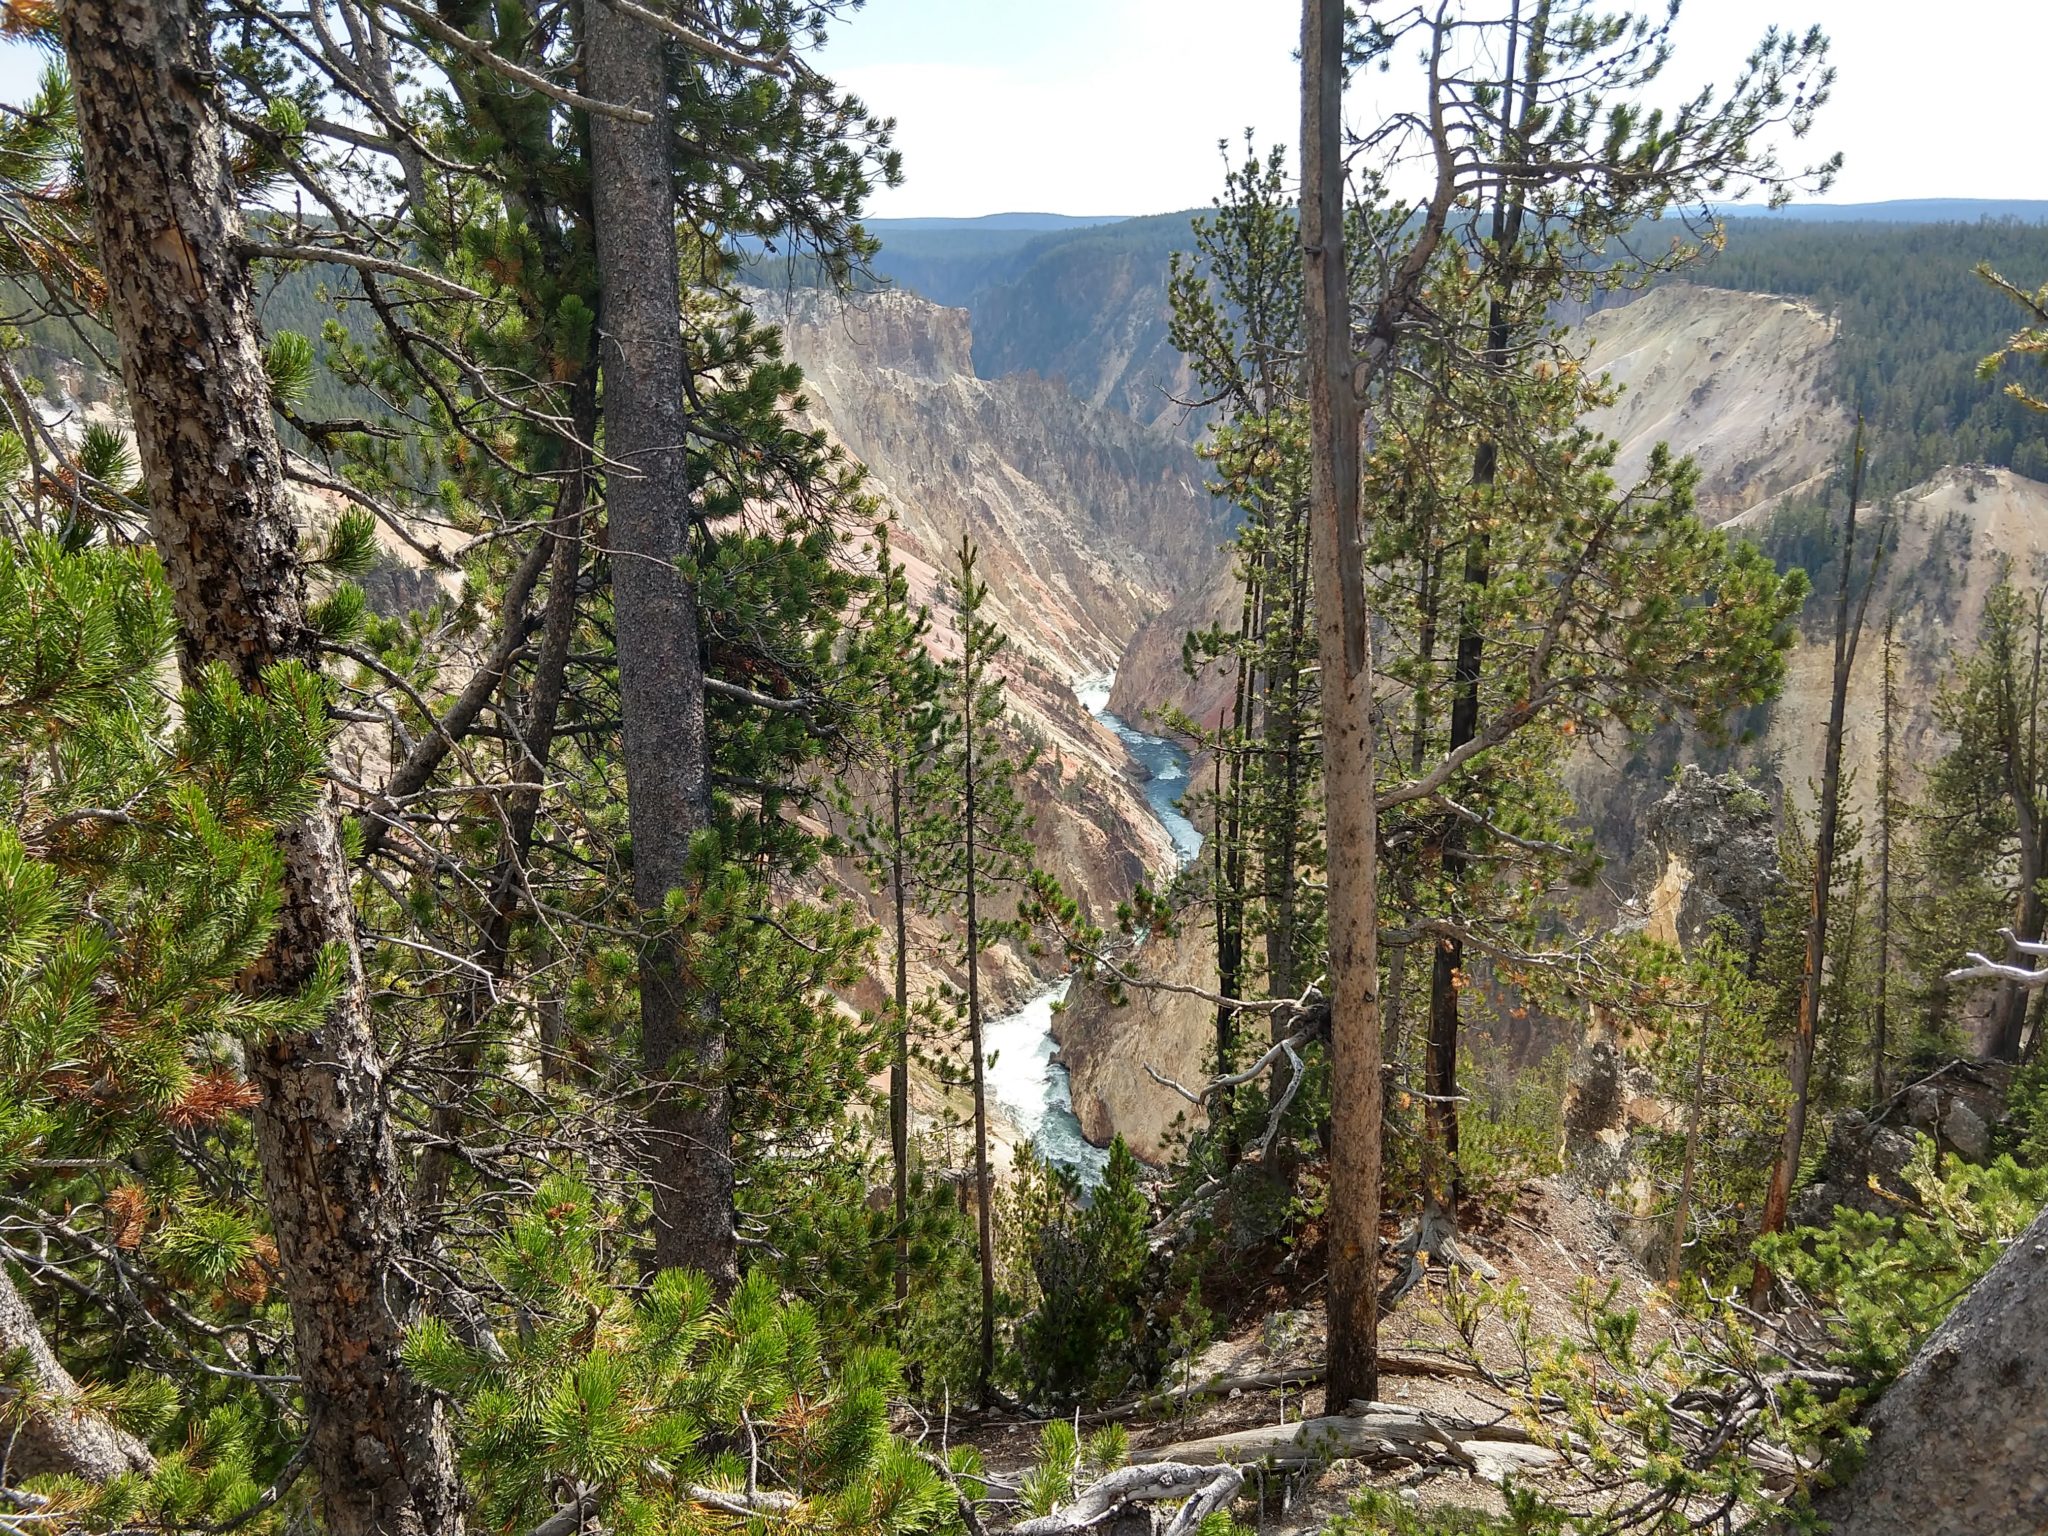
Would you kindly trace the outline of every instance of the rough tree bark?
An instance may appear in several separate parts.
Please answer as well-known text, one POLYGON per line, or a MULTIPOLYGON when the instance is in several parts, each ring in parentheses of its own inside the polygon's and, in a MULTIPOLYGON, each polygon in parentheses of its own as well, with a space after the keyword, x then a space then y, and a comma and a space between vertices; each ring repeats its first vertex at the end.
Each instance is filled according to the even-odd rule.
POLYGON ((2048 1210, 2043 1211, 1923 1345, 1901 1377, 1884 1393, 1867 1421, 1871 1436, 1864 1462, 1847 1483, 1823 1496, 1816 1507, 1833 1536, 1978 1536, 2048 1531, 2048 1397, 2040 1388, 2048 1376, 2048 1210))
POLYGON ((699 1268, 724 1292, 737 1280, 727 1043, 714 1000, 693 992, 682 973, 679 947, 658 921, 668 894, 689 886, 691 841, 709 826, 711 807, 703 663, 696 592, 679 568, 690 533, 682 340, 666 50, 659 34, 611 5, 585 7, 585 82, 594 98, 648 111, 646 124, 597 113, 590 116, 595 244, 601 289, 601 356, 607 524, 622 709, 635 901, 654 926, 643 946, 640 971, 642 1055, 653 1086, 650 1116, 656 1264, 699 1268))
POLYGON ((1339 0, 1305 0, 1303 27, 1303 167, 1300 227, 1304 259, 1307 378, 1311 415, 1311 530, 1323 704, 1332 1045, 1332 1127, 1329 1256, 1329 1401, 1340 1413, 1349 1401, 1375 1398, 1381 1159, 1381 1056, 1376 897, 1377 870, 1372 646, 1359 540, 1360 412, 1352 377, 1347 267, 1343 235, 1344 168, 1341 139, 1344 7, 1339 0))
MULTIPOLYGON (((304 578, 259 345, 211 62, 209 26, 202 0, 70 0, 61 13, 113 321, 149 501, 151 528, 173 591, 186 673, 220 662, 253 689, 273 662, 318 659, 304 616, 304 578)), ((254 1118, 263 1189, 279 1251, 328 1530, 337 1534, 460 1532, 460 1489, 441 1405, 402 1368, 399 1348, 418 1301, 407 1269, 408 1213, 382 1061, 371 1022, 337 813, 326 803, 278 836, 286 867, 278 935, 242 984, 261 995, 297 992, 331 951, 343 960, 343 980, 318 1030, 253 1041, 249 1068, 263 1095, 254 1118)))
POLYGON ((80 1389, 52 1350, 27 1303, 4 1268, 0 1266, 0 1353, 18 1360, 33 1397, 24 1414, 8 1400, 13 1392, 0 1390, 8 1421, 5 1466, 10 1479, 62 1473, 99 1485, 127 1472, 150 1472, 156 1463, 145 1445, 78 1401, 80 1389))
POLYGON ((1891 953, 1891 859, 1893 816, 1896 796, 1893 757, 1896 678, 1894 654, 1895 616, 1888 613, 1883 636, 1880 714, 1880 757, 1877 789, 1879 838, 1878 857, 1877 960, 1871 1043, 1872 1076, 1871 1101, 1876 1104, 1887 1097, 1888 978, 1891 953))
MULTIPOLYGON (((986 1066, 979 965, 981 950, 975 743, 979 681, 977 642, 972 632, 974 616, 971 606, 966 613, 961 668, 962 814, 965 964, 969 1043, 972 1056, 973 1123, 975 1154, 977 1243, 981 1290, 980 1297, 977 1391, 983 1406, 991 1400, 995 1360, 994 1337, 995 1294, 992 1213, 993 1186, 988 1147, 986 1066)), ((971 603, 975 584, 972 543, 964 534, 960 555, 962 601, 971 603)))

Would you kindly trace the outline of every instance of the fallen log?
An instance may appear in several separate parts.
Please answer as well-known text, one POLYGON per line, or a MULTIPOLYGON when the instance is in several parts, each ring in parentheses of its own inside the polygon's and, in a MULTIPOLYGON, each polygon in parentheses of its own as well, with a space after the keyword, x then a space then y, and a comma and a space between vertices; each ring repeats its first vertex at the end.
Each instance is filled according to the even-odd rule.
MULTIPOLYGON (((1157 1392, 1135 1402, 1102 1413, 1101 1418, 1121 1418, 1156 1413, 1200 1399, 1226 1397, 1237 1392, 1269 1391, 1316 1385, 1324 1380, 1328 1368, 1321 1362, 1266 1372, 1217 1375, 1196 1383, 1157 1392)), ((1487 1373, 1478 1366, 1452 1357, 1418 1352, 1382 1351, 1377 1360, 1380 1375, 1487 1380, 1487 1373)))
POLYGON ((1166 1460, 1121 1468, 1110 1472, 1046 1515, 1035 1517, 1011 1527, 1011 1536, 1073 1536, 1098 1526, 1128 1506, 1183 1501, 1162 1536, 1188 1536, 1213 1512, 1226 1507, 1243 1485, 1243 1474, 1232 1464, 1197 1466, 1166 1460))

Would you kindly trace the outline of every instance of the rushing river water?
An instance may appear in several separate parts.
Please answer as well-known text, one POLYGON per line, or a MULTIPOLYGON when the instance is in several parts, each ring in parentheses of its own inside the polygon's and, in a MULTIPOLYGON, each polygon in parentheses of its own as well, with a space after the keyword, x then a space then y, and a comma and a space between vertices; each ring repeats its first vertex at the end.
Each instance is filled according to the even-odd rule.
MULTIPOLYGON (((1054 1009, 1066 996, 1071 980, 1063 978, 1036 994, 1017 1010, 987 1023, 984 1040, 992 1059, 987 1078, 990 1090, 1013 1123, 1050 1159, 1074 1170, 1086 1186, 1100 1181, 1107 1153, 1087 1142, 1073 1111, 1068 1073, 1053 1060, 1057 1047, 1050 1030, 1054 1009)), ((1096 677, 1077 681, 1074 692, 1090 713, 1112 729, 1147 775, 1143 788, 1146 801, 1170 838, 1183 867, 1200 852, 1201 834, 1180 810, 1177 802, 1188 783, 1188 756, 1176 743, 1134 729, 1106 709, 1112 677, 1096 677)))

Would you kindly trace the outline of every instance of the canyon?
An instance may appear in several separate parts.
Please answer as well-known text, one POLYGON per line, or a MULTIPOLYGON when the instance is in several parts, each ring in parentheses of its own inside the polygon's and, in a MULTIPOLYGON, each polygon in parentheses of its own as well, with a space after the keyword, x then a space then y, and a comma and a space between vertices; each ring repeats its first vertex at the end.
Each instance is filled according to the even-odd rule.
MULTIPOLYGON (((801 290, 757 297, 805 369, 811 417, 864 466, 919 599, 933 603, 937 644, 946 643, 943 566, 964 533, 982 549, 995 615, 1012 638, 1007 673, 1019 731, 1045 743, 1058 770, 1033 792, 1040 854, 1099 922, 1139 879, 1157 882, 1174 869, 1174 846, 1142 797, 1143 772, 1116 735, 1075 699, 1077 682, 1113 673, 1107 711, 1139 727, 1169 706, 1212 720, 1222 704, 1221 679, 1186 675, 1181 637, 1234 611, 1228 511, 1205 492, 1191 444, 1201 421, 1177 401, 1174 360, 1164 354, 1163 253, 1093 231, 1071 254, 1033 265, 971 313, 896 290, 842 297, 801 290), (1033 351, 1017 318, 1048 306, 1061 278, 1092 287, 1033 351), (984 320, 998 328, 995 345, 975 333, 984 320)), ((1696 459, 1702 520, 1756 536, 1787 503, 1826 494, 1846 456, 1853 415, 1830 390, 1837 328, 1817 307, 1781 297, 1670 282, 1582 321, 1589 362, 1620 386, 1619 398, 1588 423, 1618 443, 1617 481, 1626 485, 1660 441, 1696 459)), ((2048 486, 2003 470, 1954 464, 1863 513, 1888 539, 1871 604, 1873 632, 1892 616, 1901 668, 1900 758, 1924 766, 1938 746, 1932 701, 2005 559, 2024 571, 2048 564, 2048 486)), ((1080 1128, 1096 1145, 1121 1132, 1148 1161, 1165 1158, 1191 1107, 1160 1079, 1199 1081, 1214 1037, 1214 1006, 1191 995, 1145 991, 1114 1007, 1101 988, 1082 985, 1050 1017, 1080 1128)), ((1809 804, 1826 701, 1829 646, 1803 631, 1788 661, 1786 684, 1733 764, 1809 804)), ((1604 807, 1597 825, 1610 870, 1628 867, 1634 825, 1690 742, 1593 741, 1580 751, 1569 777, 1582 805, 1604 807)), ((1127 960, 1134 970, 1196 988, 1214 982, 1210 940, 1192 919, 1177 938, 1144 937, 1127 960)), ((1852 686, 1847 755, 1862 795, 1875 780, 1877 671, 1874 638, 1852 686)), ((1043 960, 1010 953, 998 962, 997 995, 1014 1007, 1053 980, 1043 960)), ((913 939, 925 975, 945 975, 929 933, 913 939)))

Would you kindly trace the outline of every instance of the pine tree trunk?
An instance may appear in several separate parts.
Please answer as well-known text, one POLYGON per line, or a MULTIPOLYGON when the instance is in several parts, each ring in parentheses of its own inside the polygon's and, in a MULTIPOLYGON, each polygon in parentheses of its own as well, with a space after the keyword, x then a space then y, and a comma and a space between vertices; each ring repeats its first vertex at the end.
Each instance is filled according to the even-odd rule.
MULTIPOLYGON (((498 860, 491 877, 474 960, 479 970, 463 988, 453 1071, 429 1122, 435 1138, 420 1157, 416 1195, 419 1209, 428 1217, 445 1196, 455 1165, 454 1145, 465 1126, 464 1107, 484 1055, 484 1028, 499 984, 509 975, 512 942, 554 740, 578 606, 577 581, 583 544, 581 534, 589 472, 588 451, 576 448, 552 518, 536 536, 535 554, 547 557, 549 592, 542 622, 543 638, 515 738, 506 748, 508 775, 521 787, 507 795, 498 860)), ((595 377, 578 390, 573 414, 584 443, 595 431, 595 377)), ((524 636, 526 599, 520 598, 518 619, 505 621, 508 632, 524 636)), ((558 1065, 544 1054, 542 1070, 552 1075, 558 1065)))
MULTIPOLYGON (((1836 620, 1835 653, 1813 856, 1814 860, 1799 1009, 1787 1067, 1793 1102, 1764 1205, 1759 1234, 1782 1232, 1787 1219, 1791 1189, 1798 1172, 1808 1117, 1810 1081, 1825 960, 1841 790, 1841 761, 1848 687, 1856 649, 1851 617, 1857 503, 1862 483, 1862 437, 1859 423, 1845 527, 1836 620)), ((1750 1306, 1760 1308, 1768 1294, 1773 1276, 1760 1259, 1753 1269, 1749 1293, 1750 1306)), ((1861 628, 1861 608, 1855 614, 1855 628, 1861 628)))
POLYGON ((1879 835, 1879 882, 1877 924, 1877 963, 1872 1032, 1872 1103, 1882 1102, 1887 1094, 1888 977, 1891 954, 1891 863, 1892 821, 1895 787, 1893 764, 1895 685, 1894 660, 1894 617, 1888 614, 1883 639, 1881 695, 1881 728, 1878 797, 1879 835))
POLYGON ((688 552, 692 510, 687 481, 686 422, 666 54, 661 36, 607 4, 591 4, 584 10, 586 88, 598 99, 651 112, 649 124, 594 113, 589 120, 595 242, 601 293, 601 354, 608 547, 610 551, 635 900, 650 928, 641 954, 641 1051, 654 1090, 649 1115, 656 1265, 702 1269, 722 1293, 738 1279, 726 1038, 714 1001, 694 990, 682 973, 679 947, 659 918, 669 893, 691 886, 691 842, 709 826, 711 805, 703 665, 696 593, 677 565, 688 552))
POLYGON ((7 1416, 6 1467, 8 1482, 41 1475, 67 1475, 100 1485, 126 1473, 154 1471, 155 1462, 147 1447, 82 1401, 78 1386, 58 1358, 5 1267, 0 1267, 0 1353, 10 1361, 10 1380, 31 1395, 26 1408, 14 1401, 14 1387, 0 1388, 0 1408, 7 1416))
MULTIPOLYGON (((1426 1179, 1425 1200, 1443 1204, 1454 1224, 1458 1193, 1459 1120, 1457 1075, 1464 954, 1461 938, 1446 935, 1438 944, 1433 961, 1426 1073, 1428 1141, 1441 1163, 1435 1179, 1426 1179)), ((1463 608, 1454 661, 1454 688, 1447 749, 1454 752, 1477 735, 1484 654, 1482 595, 1489 580, 1490 541, 1483 522, 1498 474, 1499 444, 1489 436, 1475 450, 1472 483, 1479 495, 1482 524, 1467 529, 1463 608)), ((1538 5, 1526 44, 1527 79, 1516 80, 1517 54, 1523 42, 1519 0, 1511 8, 1500 117, 1503 152, 1511 161, 1522 157, 1535 120, 1536 89, 1544 63, 1549 16, 1548 0, 1538 5), (1519 121, 1516 116, 1515 85, 1522 89, 1519 121)), ((1492 230, 1497 287, 1489 302, 1487 344, 1482 360, 1490 370, 1503 371, 1510 365, 1511 315, 1505 296, 1515 283, 1514 258, 1524 218, 1524 199, 1503 180, 1497 192, 1492 230)), ((1469 864, 1470 827, 1455 819, 1446 832, 1441 853, 1446 877, 1455 883, 1469 864)))
MULTIPOLYGON (((73 0, 60 11, 123 375, 150 505, 151 529, 172 586, 186 675, 217 662, 252 689, 276 661, 319 662, 304 616, 304 576, 274 428, 212 71, 209 26, 201 0, 73 0)), ((342 958, 342 979, 319 1030, 252 1042, 249 1067, 263 1097, 255 1113, 256 1148, 287 1295, 327 1529, 339 1536, 389 1532, 415 1536, 461 1531, 460 1490, 441 1404, 403 1369, 399 1352, 417 1303, 407 1261, 408 1207, 391 1125, 385 1069, 370 1017, 337 813, 329 802, 278 835, 286 869, 278 934, 242 983, 258 996, 298 992, 330 952, 342 958)))
MULTIPOLYGON (((976 666, 976 642, 970 618, 962 664, 962 697, 964 892, 967 1001, 972 1070, 978 1252, 981 1289, 977 1386, 980 1401, 986 1406, 994 1386, 994 1271, 991 1176, 988 1151, 986 1084, 986 1059, 979 980, 980 936, 978 895, 977 818, 975 759, 979 678, 976 666)), ((963 588, 972 585, 972 574, 963 557, 963 588)))
MULTIPOLYGON (((1279 696, 1269 705, 1265 726, 1266 741, 1279 744, 1278 791, 1269 793, 1265 821, 1264 879, 1270 894, 1265 935, 1269 996, 1290 998, 1299 994, 1297 929, 1300 920, 1297 887, 1301 857, 1300 815, 1304 748, 1303 695, 1309 613, 1305 508, 1290 500, 1287 514, 1288 588, 1285 648, 1271 670, 1279 696)), ((1284 1027, 1276 1015, 1272 1027, 1276 1039, 1284 1027)))
MULTIPOLYGON (((897 762, 888 768, 891 838, 891 881, 894 912, 894 1035, 890 1082, 890 1104, 893 1202, 896 1226, 896 1296, 900 1304, 909 1298, 909 1185, 909 1029, 907 956, 906 861, 902 805, 903 769, 897 762)), ((884 581, 890 580, 885 564, 884 581)))
POLYGON ((1327 1404, 1335 1411, 1376 1396, 1382 1090, 1376 895, 1377 866, 1372 646, 1359 542, 1360 416, 1354 391, 1343 223, 1344 179, 1341 137, 1344 7, 1339 0, 1305 0, 1303 28, 1303 170, 1300 226, 1304 255, 1306 343, 1311 420, 1311 529, 1322 682, 1332 1029, 1332 1130, 1330 1198, 1327 1404))

